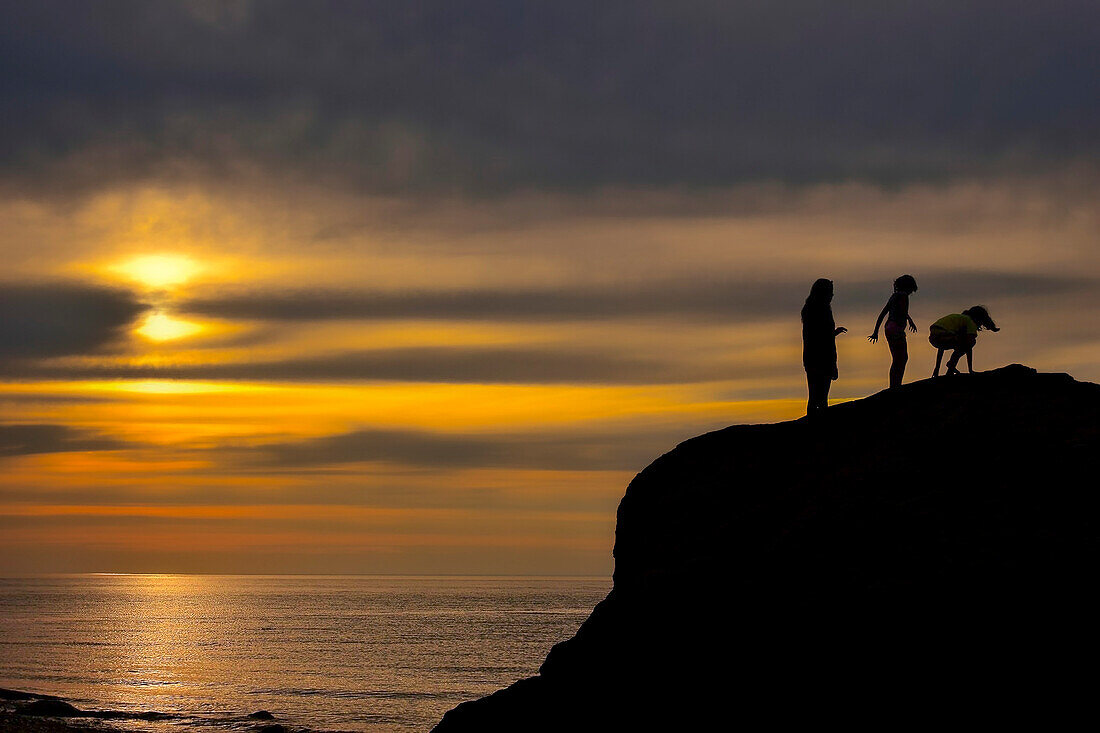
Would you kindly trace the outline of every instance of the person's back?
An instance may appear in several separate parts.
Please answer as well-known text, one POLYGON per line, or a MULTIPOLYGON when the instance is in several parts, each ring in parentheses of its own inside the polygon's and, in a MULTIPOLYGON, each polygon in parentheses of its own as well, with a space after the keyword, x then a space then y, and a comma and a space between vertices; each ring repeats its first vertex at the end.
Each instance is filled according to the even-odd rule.
POLYGON ((903 330, 909 318, 909 294, 904 292, 895 292, 890 297, 887 304, 888 314, 887 323, 893 323, 900 326, 903 330))
POLYGON ((821 305, 805 306, 802 311, 802 332, 804 348, 803 356, 804 366, 810 369, 832 372, 836 365, 835 324, 831 310, 827 304, 821 305))
POLYGON ((939 319, 930 328, 928 342, 938 350, 933 377, 938 376, 944 351, 950 349, 954 351, 947 364, 947 374, 957 374, 957 364, 961 356, 966 355, 968 372, 973 372, 972 351, 976 343, 978 332, 983 328, 995 331, 1000 331, 984 306, 978 305, 967 309, 960 313, 950 314, 939 319))
POLYGON ((956 313, 942 317, 932 324, 931 328, 940 330, 956 334, 972 334, 976 335, 978 330, 977 324, 967 315, 956 313))

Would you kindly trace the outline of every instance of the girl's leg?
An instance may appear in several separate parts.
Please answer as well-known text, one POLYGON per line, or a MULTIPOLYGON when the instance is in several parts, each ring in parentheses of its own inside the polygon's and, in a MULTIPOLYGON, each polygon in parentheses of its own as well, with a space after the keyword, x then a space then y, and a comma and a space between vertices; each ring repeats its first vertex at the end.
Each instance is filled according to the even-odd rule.
POLYGON ((960 340, 953 354, 949 363, 949 367, 952 367, 951 371, 958 373, 957 366, 963 355, 967 356, 968 371, 972 373, 972 350, 976 342, 976 335, 968 335, 960 340))
POLYGON ((936 364, 933 375, 933 377, 939 376, 939 371, 941 367, 942 360, 944 353, 945 349, 939 348, 938 350, 936 364))
POLYGON ((907 347, 907 342, 904 336, 900 338, 888 339, 888 343, 892 357, 892 363, 889 374, 890 383, 890 387, 893 388, 901 386, 908 358, 907 347))
POLYGON ((958 373, 957 364, 965 352, 961 349, 955 349, 952 354, 947 363, 947 374, 953 374, 958 373))
POLYGON ((824 408, 827 404, 827 399, 830 382, 829 378, 807 373, 808 393, 807 414, 810 415, 824 408))

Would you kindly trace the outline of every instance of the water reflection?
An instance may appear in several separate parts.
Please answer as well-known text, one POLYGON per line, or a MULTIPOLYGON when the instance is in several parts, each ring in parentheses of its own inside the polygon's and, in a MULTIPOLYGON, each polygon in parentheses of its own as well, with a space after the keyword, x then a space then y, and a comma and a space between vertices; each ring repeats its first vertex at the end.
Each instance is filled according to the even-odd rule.
MULTIPOLYGON (((610 579, 130 575, 0 579, 0 686, 62 695, 79 704, 130 711, 157 710, 187 716, 187 720, 243 724, 243 714, 261 708, 276 711, 283 723, 322 729, 358 730, 376 733, 428 729, 448 709, 463 700, 478 697, 535 672, 551 645, 570 636, 610 587, 610 579)), ((179 732, 177 723, 131 723, 129 727, 179 732)))

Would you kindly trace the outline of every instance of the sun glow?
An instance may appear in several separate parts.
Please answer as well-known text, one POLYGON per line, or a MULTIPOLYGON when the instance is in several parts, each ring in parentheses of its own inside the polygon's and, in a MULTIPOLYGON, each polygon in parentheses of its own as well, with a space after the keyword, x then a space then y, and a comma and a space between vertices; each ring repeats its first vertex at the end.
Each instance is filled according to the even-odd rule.
POLYGON ((160 312, 154 312, 145 319, 140 327, 134 330, 138 334, 152 341, 161 342, 184 338, 195 334, 203 330, 202 326, 193 322, 175 318, 160 312))
POLYGON ((245 391, 241 385, 229 384, 168 380, 137 380, 133 381, 124 381, 96 383, 88 388, 140 394, 174 395, 202 394, 245 391))
POLYGON ((111 266, 111 270, 150 288, 163 289, 179 286, 190 280, 203 269, 201 265, 186 255, 166 254, 138 256, 116 265, 111 266))

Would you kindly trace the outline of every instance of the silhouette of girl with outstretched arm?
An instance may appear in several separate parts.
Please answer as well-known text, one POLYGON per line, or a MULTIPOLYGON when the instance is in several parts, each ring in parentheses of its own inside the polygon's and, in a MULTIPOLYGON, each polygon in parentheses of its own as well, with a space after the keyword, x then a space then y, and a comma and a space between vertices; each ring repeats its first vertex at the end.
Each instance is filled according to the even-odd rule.
POLYGON ((915 279, 910 275, 904 275, 894 280, 894 291, 879 315, 872 334, 867 339, 874 344, 878 339, 879 328, 884 318, 888 315, 885 328, 885 335, 893 359, 889 373, 889 383, 891 388, 901 386, 908 357, 905 328, 907 323, 912 333, 917 331, 915 324, 909 315, 909 296, 918 290, 915 279))
POLYGON ((944 351, 951 348, 953 352, 947 363, 947 375, 958 374, 957 364, 962 355, 966 355, 968 372, 973 374, 972 361, 972 350, 976 342, 978 332, 983 328, 996 332, 1000 330, 995 324, 984 306, 978 305, 965 310, 960 314, 951 314, 936 321, 930 328, 929 343, 938 349, 937 359, 933 377, 938 377, 944 351))
POLYGON ((818 414, 827 407, 831 381, 838 379, 837 355, 835 341, 836 336, 847 331, 845 327, 836 327, 830 305, 833 297, 833 282, 822 277, 814 283, 801 311, 803 340, 803 361, 807 376, 808 390, 807 415, 818 414))

